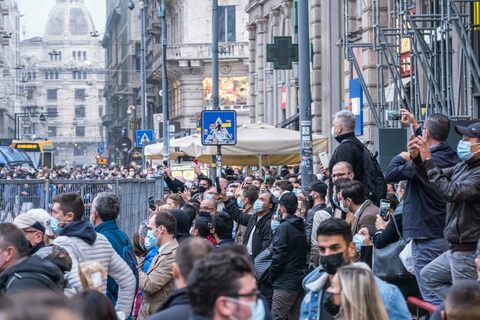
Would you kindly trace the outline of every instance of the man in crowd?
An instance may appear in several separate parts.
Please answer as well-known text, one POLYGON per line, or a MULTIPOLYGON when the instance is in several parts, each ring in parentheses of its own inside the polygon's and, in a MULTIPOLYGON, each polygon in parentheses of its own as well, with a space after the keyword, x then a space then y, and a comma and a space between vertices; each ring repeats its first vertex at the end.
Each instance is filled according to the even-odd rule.
MULTIPOLYGON (((434 186, 427 182, 415 171, 415 167, 411 160, 411 153, 403 152, 392 159, 385 172, 386 181, 397 182, 407 179, 407 183, 403 205, 402 223, 403 227, 403 237, 412 239, 412 260, 416 278, 422 296, 425 301, 437 305, 441 303, 440 297, 427 286, 421 274, 424 267, 448 249, 448 243, 444 238, 446 203, 445 198, 440 195, 434 186)), ((402 123, 413 126, 416 135, 424 137, 431 152, 432 159, 439 168, 447 168, 457 164, 458 158, 454 151, 446 141, 450 128, 450 121, 445 115, 433 114, 428 116, 422 128, 411 113, 406 110, 402 110, 402 123)))
POLYGON ((214 252, 206 257, 196 262, 195 266, 188 279, 187 290, 193 313, 189 319, 194 320, 208 319, 217 320, 221 320, 236 319, 240 320, 257 319, 263 319, 265 312, 264 305, 258 298, 258 292, 254 273, 252 269, 251 264, 246 256, 235 254, 227 251, 225 252, 214 252))
MULTIPOLYGON (((50 221, 52 229, 58 236, 53 243, 66 249, 72 259, 72 268, 66 277, 71 287, 65 294, 70 295, 83 288, 81 283, 78 269, 79 263, 88 260, 100 262, 109 275, 118 285, 118 298, 115 306, 116 310, 122 312, 126 315, 130 314, 132 306, 135 289, 135 277, 129 266, 126 263, 114 250, 105 236, 95 232, 91 223, 87 220, 83 220, 85 208, 80 195, 73 193, 66 193, 55 196, 53 199, 52 216, 50 221)), ((106 294, 107 280, 103 280, 102 287, 106 294)))
POLYGON ((449 250, 443 253, 423 268, 421 275, 427 286, 443 299, 452 285, 463 279, 477 279, 477 273, 474 260, 476 247, 480 235, 480 121, 467 127, 459 126, 455 127, 456 132, 464 137, 458 142, 457 152, 461 161, 453 167, 444 169, 440 168, 434 159, 426 137, 418 137, 409 143, 409 151, 415 166, 416 173, 437 190, 439 197, 447 202, 446 209, 446 219, 444 235, 449 245, 449 250))
MULTIPOLYGON (((258 198, 258 189, 254 185, 250 185, 243 189, 238 189, 239 196, 236 199, 236 204, 246 215, 251 216, 255 213, 254 206, 253 208, 255 202, 258 198)), ((235 243, 240 244, 244 243, 244 239, 246 235, 246 225, 239 223, 236 229, 235 234, 235 243)))
MULTIPOLYGON (((300 315, 300 320, 331 320, 335 319, 335 315, 329 307, 329 301, 326 293, 331 284, 333 278, 339 269, 343 266, 352 264, 356 254, 351 227, 344 219, 332 218, 324 221, 320 224, 317 230, 317 237, 320 259, 320 266, 309 274, 303 281, 303 285, 306 291, 306 295, 303 300, 300 315)), ((397 287, 376 278, 376 283, 388 313, 389 319, 402 320, 410 320, 411 316, 405 301, 397 287)))
POLYGON ((300 311, 300 306, 303 296, 303 291, 301 287, 301 283, 306 271, 307 246, 306 239, 304 220, 294 215, 297 209, 298 201, 296 195, 292 192, 287 192, 282 195, 279 201, 277 211, 282 219, 279 226, 275 230, 273 242, 273 254, 270 272, 270 277, 274 288, 272 304, 272 312, 274 319, 297 319, 300 311))
POLYGON ((231 217, 227 213, 223 212, 219 212, 213 216, 212 221, 212 232, 214 236, 217 243, 216 248, 218 248, 235 242, 232 236, 233 230, 233 221, 231 217))
POLYGON ((288 180, 277 180, 274 184, 273 188, 272 193, 276 200, 278 201, 280 198, 284 193, 293 191, 293 184, 288 180))
POLYGON ((181 195, 173 193, 174 194, 169 194, 166 199, 166 203, 170 209, 180 209, 184 204, 184 200, 181 195))
MULTIPOLYGON (((328 171, 323 167, 322 174, 330 176, 330 180, 329 189, 332 190, 333 167, 338 163, 342 161, 349 163, 352 166, 354 179, 361 182, 364 176, 363 151, 363 147, 361 147, 361 143, 354 134, 356 121, 354 114, 350 111, 346 110, 342 110, 335 114, 332 124, 331 134, 340 145, 336 147, 330 159, 329 164, 328 171), (347 141, 352 141, 355 143, 347 143, 347 141)), ((330 199, 332 196, 331 190, 329 193, 330 199)))
POLYGON ((359 230, 365 227, 373 231, 375 228, 376 217, 379 212, 379 208, 374 205, 370 200, 366 199, 364 189, 362 185, 359 181, 351 181, 342 184, 338 196, 338 200, 341 208, 354 214, 354 219, 352 227, 352 233, 357 234, 359 230))
POLYGON ((42 209, 31 209, 25 213, 18 216, 14 219, 13 224, 24 232, 25 236, 30 243, 30 247, 29 256, 34 254, 41 249, 45 247, 45 235, 53 236, 52 232, 49 226, 50 215, 46 211, 42 209))
POLYGON ((340 161, 335 164, 332 169, 331 176, 332 183, 335 183, 336 180, 341 179, 346 179, 353 180, 355 176, 352 165, 349 163, 345 161, 340 161))
MULTIPOLYGON (((118 198, 115 194, 107 192, 101 192, 93 199, 90 215, 90 220, 96 232, 105 236, 117 254, 125 261, 132 271, 136 279, 136 283, 138 283, 138 278, 137 263, 131 242, 128 237, 118 226, 116 221, 120 211, 120 202, 118 198)), ((107 284, 107 297, 115 304, 118 297, 118 285, 113 278, 108 277, 107 284)))
POLYGON ((177 249, 175 256, 175 260, 172 265, 172 271, 175 282, 176 289, 163 304, 159 310, 160 311, 148 319, 150 320, 188 320, 191 312, 191 308, 187 293, 187 281, 196 261, 205 257, 211 252, 212 247, 207 240, 200 238, 189 238, 182 242, 177 249))
MULTIPOLYGON (((157 241, 157 244, 160 248, 157 253, 146 272, 139 269, 139 288, 144 292, 142 305, 139 314, 138 319, 146 319, 152 314, 156 312, 169 295, 174 289, 174 280, 172 271, 172 267, 175 257, 175 253, 178 247, 178 242, 174 239, 174 235, 176 227, 176 221, 174 216, 167 211, 160 211, 148 219, 148 233, 152 234, 157 241)), ((142 268, 141 264, 139 267, 142 268)))
POLYGON ((260 192, 252 207, 253 211, 251 215, 241 211, 235 204, 235 199, 229 199, 226 203, 226 207, 225 211, 239 224, 246 227, 245 237, 243 239, 243 243, 247 248, 248 253, 254 258, 262 251, 270 245, 272 233, 271 226, 271 220, 273 204, 273 197, 271 193, 265 190, 260 192))
POLYGON ((205 199, 201 202, 200 207, 200 213, 204 213, 204 214, 208 213, 211 216, 215 215, 217 212, 217 208, 216 204, 214 200, 209 200, 205 199))
POLYGON ((63 291, 64 279, 62 270, 54 264, 35 255, 29 257, 29 244, 23 232, 14 225, 10 223, 2 223, 0 226, 0 293, 11 293, 16 291, 35 290, 48 290, 58 292, 63 291))
POLYGON ((331 217, 332 212, 332 208, 326 208, 326 202, 327 190, 328 186, 324 183, 319 181, 313 184, 311 188, 310 195, 314 201, 314 206, 308 211, 307 216, 306 222, 307 234, 307 243, 309 243, 311 247, 309 264, 315 267, 318 265, 318 249, 316 235, 315 231, 318 227, 321 222, 331 217), (311 223, 310 227, 307 226, 311 223), (308 220, 311 219, 311 222, 308 220))

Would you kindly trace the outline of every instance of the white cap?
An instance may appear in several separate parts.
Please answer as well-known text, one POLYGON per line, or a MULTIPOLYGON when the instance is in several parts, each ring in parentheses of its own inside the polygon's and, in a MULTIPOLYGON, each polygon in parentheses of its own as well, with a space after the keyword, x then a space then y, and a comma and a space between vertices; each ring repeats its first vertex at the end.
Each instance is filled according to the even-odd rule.
MULTIPOLYGON (((50 220, 50 216, 45 210, 41 209, 31 209, 25 213, 18 216, 14 219, 13 224, 21 229, 30 228, 28 227, 36 228, 35 224, 42 226, 45 230, 45 233, 48 237, 53 235, 52 229, 51 231, 49 220, 50 220)), ((39 230, 42 231, 44 230, 39 230)))

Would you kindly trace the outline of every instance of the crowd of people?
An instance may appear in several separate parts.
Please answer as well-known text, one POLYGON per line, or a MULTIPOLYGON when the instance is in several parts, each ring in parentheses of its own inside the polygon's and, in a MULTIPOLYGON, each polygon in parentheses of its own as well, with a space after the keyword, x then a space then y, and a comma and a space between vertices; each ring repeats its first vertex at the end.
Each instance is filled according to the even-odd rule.
POLYGON ((429 115, 421 127, 408 111, 402 109, 402 122, 415 130, 403 152, 393 158, 385 172, 380 172, 375 159, 354 135, 355 118, 349 110, 336 113, 331 132, 339 143, 331 156, 329 164, 311 185, 303 188, 297 168, 263 168, 250 176, 240 169, 225 169, 223 175, 212 181, 195 166, 196 180, 190 181, 174 177, 168 167, 163 170, 165 183, 170 191, 163 199, 157 199, 148 210, 148 217, 130 239, 118 226, 117 219, 122 214, 118 197, 108 191, 95 194, 87 219, 83 200, 77 193, 60 193, 54 197, 51 213, 35 208, 17 216, 13 222, 0 224, 0 318, 5 319, 215 319, 388 320, 412 319, 413 315, 433 319, 480 319, 480 123, 454 128, 461 138, 456 151, 446 142, 450 126, 449 118, 438 114, 429 115), (408 297, 416 297, 433 314, 419 314, 406 302, 408 297))
POLYGON ((11 170, 4 167, 0 168, 0 179, 21 179, 56 180, 104 180, 127 179, 148 179, 153 178, 161 174, 160 168, 150 168, 143 170, 141 166, 134 163, 127 167, 111 166, 113 167, 80 167, 76 168, 58 167, 51 168, 45 167, 39 168, 38 170, 34 168, 27 168, 19 166, 14 166, 11 170))

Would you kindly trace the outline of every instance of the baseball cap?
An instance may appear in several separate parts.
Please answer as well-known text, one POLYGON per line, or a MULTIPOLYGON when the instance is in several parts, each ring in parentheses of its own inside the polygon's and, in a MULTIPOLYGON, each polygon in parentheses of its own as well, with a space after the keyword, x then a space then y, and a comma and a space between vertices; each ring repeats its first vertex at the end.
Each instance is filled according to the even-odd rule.
POLYGON ((476 122, 476 123, 471 124, 467 127, 457 125, 455 126, 455 130, 458 134, 463 135, 469 137, 475 137, 480 138, 480 122, 476 122))
POLYGON ((45 210, 41 209, 31 209, 25 213, 18 216, 14 219, 13 224, 20 229, 33 228, 43 232, 48 236, 52 236, 53 234, 49 226, 49 222, 50 216, 45 210))
POLYGON ((319 193, 324 196, 327 194, 327 188, 328 188, 326 184, 320 181, 316 181, 318 182, 313 183, 309 189, 310 191, 314 191, 319 193))

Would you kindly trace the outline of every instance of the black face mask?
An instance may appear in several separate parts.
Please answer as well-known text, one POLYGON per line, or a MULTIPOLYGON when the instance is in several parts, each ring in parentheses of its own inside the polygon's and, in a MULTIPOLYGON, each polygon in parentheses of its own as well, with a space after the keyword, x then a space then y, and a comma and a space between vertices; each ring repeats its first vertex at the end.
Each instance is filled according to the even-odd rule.
POLYGON ((312 196, 308 196, 309 208, 313 208, 314 204, 314 198, 312 196))
POLYGON ((207 189, 203 186, 199 185, 197 189, 198 191, 198 193, 204 193, 206 190, 207 189))
POLYGON ((328 313, 334 317, 336 317, 339 315, 341 306, 333 303, 333 294, 329 292, 326 292, 325 291, 323 300, 325 309, 328 313))
POLYGON ((327 272, 327 274, 332 275, 336 274, 337 270, 341 267, 345 265, 345 260, 343 256, 343 252, 339 252, 341 253, 338 253, 326 256, 320 256, 320 264, 325 272, 327 272))

